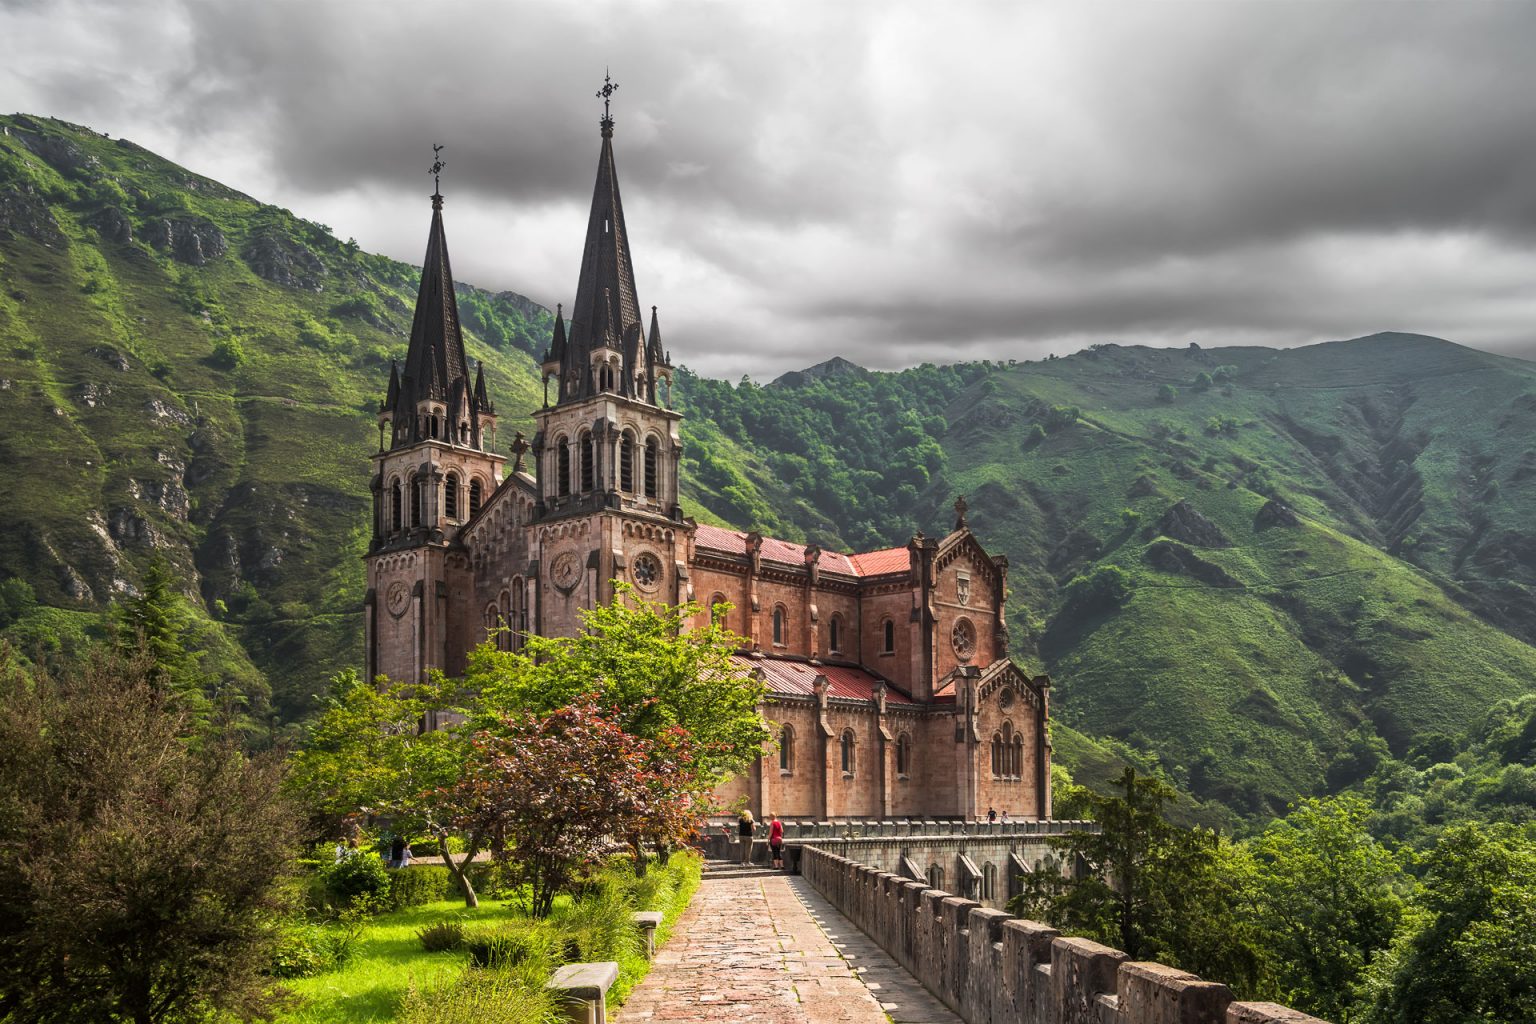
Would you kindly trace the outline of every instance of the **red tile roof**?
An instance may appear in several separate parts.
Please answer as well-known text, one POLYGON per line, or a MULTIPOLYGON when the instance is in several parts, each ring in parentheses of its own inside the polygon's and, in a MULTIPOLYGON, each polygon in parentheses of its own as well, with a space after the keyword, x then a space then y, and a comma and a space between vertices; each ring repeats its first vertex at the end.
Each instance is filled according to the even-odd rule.
MULTIPOLYGON (((860 668, 845 666, 813 665, 800 661, 772 658, 755 658, 739 655, 734 660, 746 671, 762 669, 769 692, 793 696, 814 696, 814 681, 817 675, 825 675, 829 681, 829 697, 873 702, 875 686, 881 681, 876 676, 860 668)), ((887 685, 887 702, 893 704, 913 704, 912 700, 897 688, 887 685)))
MULTIPOLYGON (((867 576, 906 571, 909 566, 908 549, 902 547, 849 556, 838 552, 823 551, 819 563, 822 570, 857 576, 867 576)), ((700 523, 695 532, 696 547, 742 557, 746 554, 746 534, 700 523)), ((806 546, 774 538, 764 537, 760 553, 764 561, 797 566, 805 565, 806 546)))

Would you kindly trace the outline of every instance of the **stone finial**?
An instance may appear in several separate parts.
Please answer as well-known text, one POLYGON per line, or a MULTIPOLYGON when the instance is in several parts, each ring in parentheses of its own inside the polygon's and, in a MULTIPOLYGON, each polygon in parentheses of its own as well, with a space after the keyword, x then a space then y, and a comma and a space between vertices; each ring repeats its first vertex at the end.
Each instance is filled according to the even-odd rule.
POLYGON ((513 473, 519 473, 524 471, 524 456, 531 447, 525 438, 523 433, 518 431, 510 447, 510 449, 514 457, 513 473))
POLYGON ((958 495, 953 505, 956 516, 954 528, 957 531, 968 528, 966 515, 968 508, 964 495, 958 495))

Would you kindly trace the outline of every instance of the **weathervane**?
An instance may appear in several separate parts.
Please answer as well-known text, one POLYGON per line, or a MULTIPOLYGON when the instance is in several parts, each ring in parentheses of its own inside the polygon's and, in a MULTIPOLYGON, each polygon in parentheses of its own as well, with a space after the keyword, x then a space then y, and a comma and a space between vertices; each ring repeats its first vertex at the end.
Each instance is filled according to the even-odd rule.
POLYGON ((434 195, 440 196, 440 172, 446 165, 439 155, 445 146, 437 144, 433 144, 434 158, 434 162, 428 171, 434 175, 434 185, 435 191, 434 195))
POLYGON ((618 83, 612 82, 609 69, 605 67, 605 84, 595 95, 604 100, 604 116, 600 125, 607 131, 611 131, 613 123, 610 113, 610 99, 612 95, 619 87, 618 83))

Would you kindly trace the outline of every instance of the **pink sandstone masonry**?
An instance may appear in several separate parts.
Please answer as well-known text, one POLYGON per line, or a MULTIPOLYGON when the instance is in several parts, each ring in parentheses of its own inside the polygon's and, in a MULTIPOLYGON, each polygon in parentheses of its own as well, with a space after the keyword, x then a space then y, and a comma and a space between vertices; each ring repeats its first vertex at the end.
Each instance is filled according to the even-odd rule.
POLYGON ((1085 939, 1064 937, 1048 925, 1028 921, 808 846, 801 853, 800 871, 813 887, 968 1024, 1325 1024, 1315 1018, 1275 1004, 1235 1001, 1227 987, 1160 964, 1131 962, 1125 953, 1085 939))

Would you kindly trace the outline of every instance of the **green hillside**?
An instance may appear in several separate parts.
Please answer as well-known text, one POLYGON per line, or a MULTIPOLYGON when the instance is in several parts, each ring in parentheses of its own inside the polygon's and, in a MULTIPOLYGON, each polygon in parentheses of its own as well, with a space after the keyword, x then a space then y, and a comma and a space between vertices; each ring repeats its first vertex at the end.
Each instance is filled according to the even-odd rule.
MULTIPOLYGON (((845 551, 902 542, 914 528, 943 532, 955 493, 968 495, 971 521, 992 551, 1009 555, 1014 653, 1057 679, 1058 755, 1083 778, 1107 778, 1122 759, 1160 766, 1219 815, 1267 816, 1298 794, 1341 788, 1369 773, 1378 737, 1400 756, 1426 735, 1464 735, 1496 702, 1536 691, 1536 366, 1409 334, 1380 336, 1282 351, 1258 348, 1158 350, 1107 345, 1047 362, 958 364, 876 374, 839 359, 757 386, 682 375, 685 503, 698 520, 752 528, 845 551)), ((134 145, 53 120, 0 117, 0 456, 7 470, 0 555, 0 627, 25 650, 69 649, 100 625, 101 613, 158 555, 177 569, 215 687, 243 695, 254 721, 282 723, 303 717, 330 671, 358 663, 369 456, 390 358, 403 355, 416 283, 413 267, 362 252, 318 226, 171 164, 134 145)), ((539 401, 534 354, 544 347, 549 311, 519 295, 459 287, 471 358, 483 359, 506 441, 539 401)), ((677 326, 676 352, 687 358, 687 325, 677 326)))

